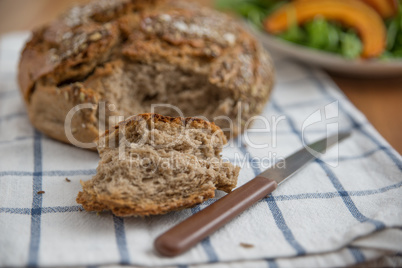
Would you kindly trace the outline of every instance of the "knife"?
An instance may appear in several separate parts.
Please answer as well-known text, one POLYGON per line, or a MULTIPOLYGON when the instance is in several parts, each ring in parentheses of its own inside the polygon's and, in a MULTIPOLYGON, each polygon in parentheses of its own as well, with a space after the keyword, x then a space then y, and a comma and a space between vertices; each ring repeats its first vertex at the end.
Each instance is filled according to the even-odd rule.
POLYGON ((204 209, 188 218, 161 235, 155 240, 154 245, 157 252, 164 256, 173 257, 185 252, 251 206, 272 192, 282 183, 307 164, 326 152, 327 149, 350 136, 350 132, 333 135, 306 146, 295 153, 277 163, 263 172, 247 183, 233 191, 204 209))

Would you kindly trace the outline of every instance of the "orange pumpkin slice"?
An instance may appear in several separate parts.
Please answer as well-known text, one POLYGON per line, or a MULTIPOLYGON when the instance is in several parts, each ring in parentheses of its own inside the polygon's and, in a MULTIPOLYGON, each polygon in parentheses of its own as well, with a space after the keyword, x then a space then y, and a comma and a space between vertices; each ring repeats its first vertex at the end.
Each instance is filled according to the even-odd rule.
POLYGON ((388 18, 394 16, 397 12, 397 4, 395 0, 360 0, 362 1, 374 8, 383 18, 388 18))
POLYGON ((374 9, 362 2, 355 0, 310 0, 308 1, 297 1, 284 5, 269 16, 264 22, 264 27, 267 32, 275 34, 279 33, 288 29, 291 23, 295 22, 300 25, 318 15, 322 16, 330 20, 338 21, 346 26, 356 29, 362 41, 363 45, 362 57, 369 58, 378 56, 384 51, 386 43, 386 29, 381 17, 374 9))

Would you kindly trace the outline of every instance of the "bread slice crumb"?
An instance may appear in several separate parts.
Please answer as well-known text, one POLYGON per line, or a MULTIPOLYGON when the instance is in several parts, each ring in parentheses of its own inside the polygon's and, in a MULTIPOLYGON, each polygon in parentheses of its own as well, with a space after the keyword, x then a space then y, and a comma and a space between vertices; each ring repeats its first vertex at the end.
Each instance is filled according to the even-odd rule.
POLYGON ((221 129, 214 124, 197 118, 189 118, 171 117, 148 113, 130 117, 105 133, 97 142, 100 160, 96 175, 90 180, 85 182, 81 181, 83 191, 78 194, 77 201, 88 211, 98 211, 109 210, 117 216, 142 216, 163 214, 172 211, 192 207, 206 200, 215 196, 215 189, 230 192, 236 185, 240 168, 222 160, 220 156, 223 146, 227 141, 221 129))

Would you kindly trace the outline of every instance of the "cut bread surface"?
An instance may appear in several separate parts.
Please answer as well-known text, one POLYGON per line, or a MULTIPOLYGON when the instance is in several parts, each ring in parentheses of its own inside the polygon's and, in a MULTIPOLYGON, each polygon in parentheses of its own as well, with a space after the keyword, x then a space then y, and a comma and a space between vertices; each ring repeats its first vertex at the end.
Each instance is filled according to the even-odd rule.
POLYGON ((96 211, 111 210, 116 216, 141 216, 162 214, 175 210, 191 207, 213 197, 216 189, 229 192, 237 185, 237 179, 240 168, 222 160, 219 154, 227 140, 218 126, 197 118, 176 118, 152 114, 141 114, 132 117, 122 122, 99 138, 98 143, 98 149, 101 159, 95 176, 90 180, 82 183, 83 191, 78 194, 77 200, 87 211, 96 211))
MULTIPOLYGON (((100 93, 109 104, 116 104, 116 110, 110 113, 110 115, 127 117, 133 114, 139 114, 153 109, 155 113, 171 116, 182 116, 178 112, 177 108, 179 108, 181 113, 188 117, 197 116, 201 115, 210 120, 224 114, 230 114, 239 111, 232 111, 234 104, 233 98, 234 94, 230 90, 223 88, 222 89, 209 82, 207 75, 183 70, 173 65, 161 62, 157 62, 146 64, 135 63, 119 60, 115 60, 98 69, 85 83, 87 87, 98 89, 100 93)), ((105 120, 106 129, 111 122, 105 120)), ((221 122, 226 129, 230 124, 225 125, 225 121, 221 122)))

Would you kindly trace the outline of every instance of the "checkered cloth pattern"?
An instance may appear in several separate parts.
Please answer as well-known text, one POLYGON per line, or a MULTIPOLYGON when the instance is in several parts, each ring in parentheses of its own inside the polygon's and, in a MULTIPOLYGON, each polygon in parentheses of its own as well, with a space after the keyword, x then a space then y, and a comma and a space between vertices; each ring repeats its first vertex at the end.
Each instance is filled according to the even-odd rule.
POLYGON ((224 157, 242 166, 238 186, 250 180, 262 170, 269 160, 286 156, 301 148, 303 139, 309 142, 325 137, 328 131, 352 131, 352 136, 285 182, 273 194, 259 202, 188 252, 175 258, 163 258, 153 251, 153 240, 169 228, 207 206, 225 194, 218 191, 216 197, 194 208, 162 215, 143 218, 120 218, 108 213, 87 213, 74 201, 81 187, 79 181, 90 179, 95 172, 99 158, 97 154, 52 140, 34 129, 30 123, 15 80, 20 49, 28 36, 24 34, 9 34, 1 38, 0 51, 0 266, 90 266, 117 265, 185 267, 330 267, 357 264, 388 255, 402 255, 402 158, 377 132, 360 112, 356 109, 323 72, 292 61, 284 56, 275 56, 277 82, 270 101, 247 135, 234 139, 223 152, 224 157), (244 247, 241 243, 248 243, 251 247, 244 247), (258 148, 265 143, 268 148, 258 148))

